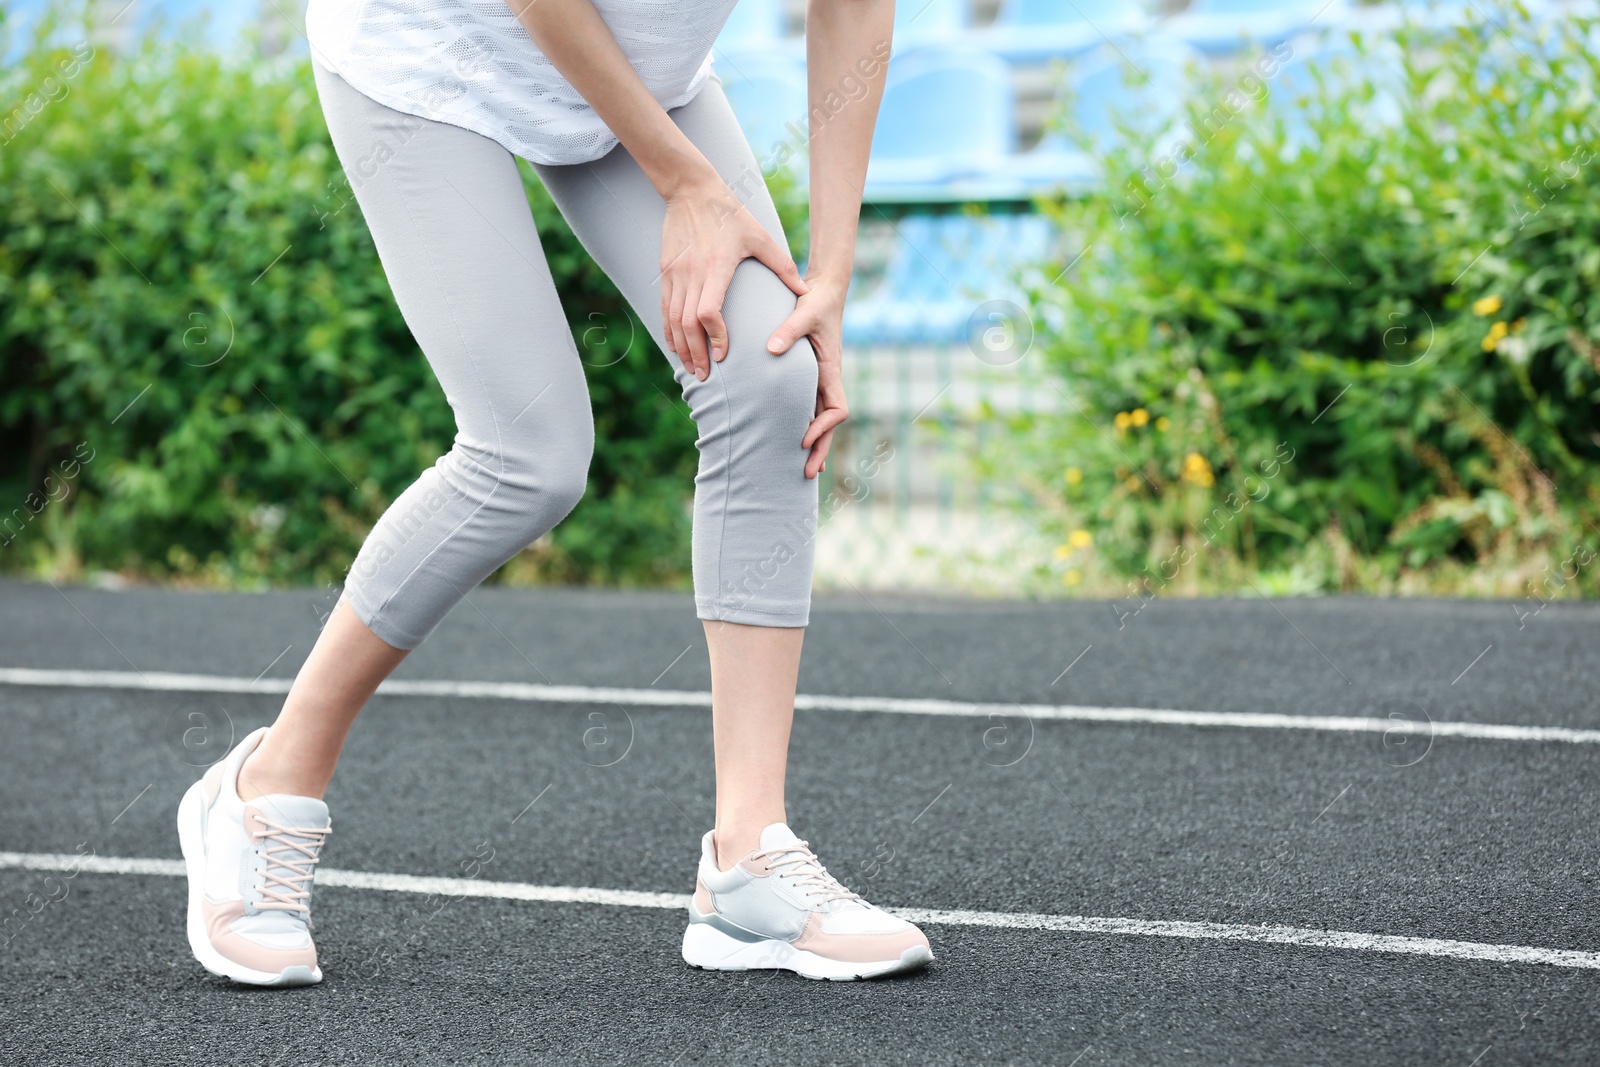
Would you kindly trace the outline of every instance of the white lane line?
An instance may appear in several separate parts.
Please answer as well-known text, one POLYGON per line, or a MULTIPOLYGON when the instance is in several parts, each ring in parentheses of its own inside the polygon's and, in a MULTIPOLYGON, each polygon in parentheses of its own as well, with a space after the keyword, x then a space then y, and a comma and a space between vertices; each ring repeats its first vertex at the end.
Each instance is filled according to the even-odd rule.
MULTIPOLYGON (((688 895, 576 887, 549 886, 470 879, 319 869, 315 878, 317 887, 335 887, 446 896, 671 909, 688 907, 688 895)), ((40 854, 0 852, 0 868, 82 873, 186 876, 185 864, 180 860, 86 856, 74 854, 40 854)))
MULTIPOLYGON (((1300 715, 1058 705, 967 702, 946 700, 799 694, 795 701, 796 709, 977 718, 1016 717, 1041 720, 1368 733, 1520 741, 1552 741, 1589 744, 1600 743, 1600 729, 1392 719, 1372 717, 1300 715)), ((381 695, 666 707, 710 707, 712 694, 702 691, 596 687, 509 682, 390 680, 378 687, 381 695)), ((175 673, 0 668, 0 685, 226 693, 287 694, 291 680, 175 673)))
MULTIPOLYGON (((1600 952, 1325 930, 1271 924, 1251 925, 1062 915, 909 908, 887 908, 891 912, 916 923, 1106 935, 1126 935, 1262 943, 1506 963, 1517 963, 1600 970, 1600 952)), ((687 908, 689 895, 581 887, 549 886, 510 882, 323 869, 316 873, 317 886, 448 896, 673 910, 687 908)), ((0 868, 103 874, 185 876, 185 864, 178 860, 0 852, 0 868)))
POLYGON ((995 927, 1100 934, 1116 934, 1265 943, 1499 962, 1539 964, 1580 969, 1600 969, 1600 952, 1596 952, 1391 935, 1379 935, 1275 925, 1247 925, 1036 914, 1020 914, 899 908, 887 910, 917 923, 995 927))

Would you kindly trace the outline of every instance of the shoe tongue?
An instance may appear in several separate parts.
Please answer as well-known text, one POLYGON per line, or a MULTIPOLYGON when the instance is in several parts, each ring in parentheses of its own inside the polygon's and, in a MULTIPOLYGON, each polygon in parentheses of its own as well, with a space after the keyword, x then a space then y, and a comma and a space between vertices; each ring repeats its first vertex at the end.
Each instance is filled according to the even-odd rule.
MULTIPOLYGON (((258 846, 267 849, 271 858, 262 865, 258 875, 258 888, 265 893, 269 879, 281 879, 310 892, 313 886, 304 876, 303 867, 315 858, 320 858, 320 840, 308 835, 289 832, 294 829, 318 829, 330 827, 329 810, 325 802, 317 798, 286 794, 268 794, 246 802, 246 809, 253 808, 274 824, 286 828, 258 846), (309 857, 289 845, 308 845, 309 857), (295 863, 296 867, 284 866, 284 861, 295 863)), ((309 924, 309 911, 283 912, 295 921, 309 924)), ((276 893, 285 892, 285 887, 275 882, 271 888, 276 893)), ((309 896, 303 902, 309 906, 309 896)))
POLYGON ((768 850, 797 844, 800 840, 785 823, 775 823, 768 826, 762 831, 759 841, 762 850, 768 850))
POLYGON ((329 810, 325 802, 318 798, 286 794, 269 794, 247 801, 247 805, 255 807, 275 823, 288 827, 314 829, 326 827, 329 823, 329 810))
MULTIPOLYGON (((786 824, 774 823, 764 829, 760 838, 760 848, 765 851, 799 844, 800 840, 786 824)), ((843 910, 860 905, 855 901, 835 899, 818 905, 817 909, 824 912, 831 912, 843 910)), ((820 865, 810 861, 800 866, 799 870, 818 870, 820 865)))

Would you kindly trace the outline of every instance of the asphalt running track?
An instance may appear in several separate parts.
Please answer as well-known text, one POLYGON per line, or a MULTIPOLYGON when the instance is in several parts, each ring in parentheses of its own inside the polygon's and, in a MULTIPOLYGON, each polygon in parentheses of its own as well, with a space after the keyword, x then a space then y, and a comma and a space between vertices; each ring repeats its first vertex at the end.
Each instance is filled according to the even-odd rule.
POLYGON ((185 951, 173 811, 184 787, 236 737, 270 720, 330 601, 326 590, 253 595, 88 589, 0 581, 0 907, 10 919, 0 957, 0 1062, 240 1064, 450 1062, 740 1063, 1419 1064, 1593 1063, 1600 1058, 1600 937, 1595 918, 1600 737, 1597 606, 1366 600, 1156 602, 1130 617, 1101 602, 1044 605, 843 596, 819 601, 808 641, 790 787, 791 820, 836 872, 879 902, 926 921, 939 961, 920 975, 855 985, 686 970, 676 953, 698 836, 712 814, 706 652, 686 596, 480 589, 404 667, 359 722, 330 797, 335 822, 316 901, 325 983, 310 990, 247 991, 204 974, 185 951))

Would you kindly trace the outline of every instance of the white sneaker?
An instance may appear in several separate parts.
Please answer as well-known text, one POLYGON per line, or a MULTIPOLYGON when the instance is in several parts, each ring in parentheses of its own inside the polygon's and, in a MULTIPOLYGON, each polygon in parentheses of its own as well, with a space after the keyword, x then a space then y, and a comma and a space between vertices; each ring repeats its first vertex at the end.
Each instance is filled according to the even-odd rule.
POLYGON ((240 766, 268 731, 263 727, 248 736, 185 793, 176 817, 189 883, 187 933, 192 953, 209 972, 244 983, 275 987, 320 983, 322 976, 311 935, 310 902, 315 866, 331 824, 326 804, 321 799, 283 794, 266 795, 245 803, 236 791, 240 766))
POLYGON ((718 868, 712 832, 704 835, 696 890, 688 909, 690 918, 681 950, 687 964, 715 970, 786 969, 812 979, 853 980, 918 969, 934 959, 927 937, 913 924, 882 911, 845 888, 824 869, 807 845, 783 823, 775 823, 763 829, 759 846, 725 873, 718 868))

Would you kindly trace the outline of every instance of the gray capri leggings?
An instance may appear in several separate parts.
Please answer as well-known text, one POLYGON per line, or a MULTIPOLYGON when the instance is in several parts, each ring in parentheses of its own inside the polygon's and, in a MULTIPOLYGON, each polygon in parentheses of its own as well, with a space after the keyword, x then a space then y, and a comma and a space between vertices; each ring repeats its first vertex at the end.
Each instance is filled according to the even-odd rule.
MULTIPOLYGON (((569 514, 584 493, 594 433, 582 362, 553 282, 514 159, 503 146, 471 131, 396 111, 367 97, 319 64, 313 64, 319 95, 337 154, 349 178, 401 312, 443 388, 458 425, 452 448, 397 498, 379 520, 351 567, 343 593, 362 621, 387 643, 406 650, 418 646, 465 593, 569 514)), ((765 351, 767 338, 795 307, 795 296, 767 266, 746 258, 736 270, 722 310, 729 332, 729 355, 701 383, 668 353, 671 369, 698 429, 699 463, 694 492, 692 565, 698 617, 765 626, 802 627, 808 620, 817 501, 816 481, 804 478, 801 439, 814 413, 818 366, 808 340, 777 357, 765 351)), ((660 240, 665 204, 631 155, 620 145, 596 162, 534 168, 578 238, 656 336, 660 317, 660 240)), ((670 115, 768 231, 782 241, 780 220, 717 79, 670 115)))

